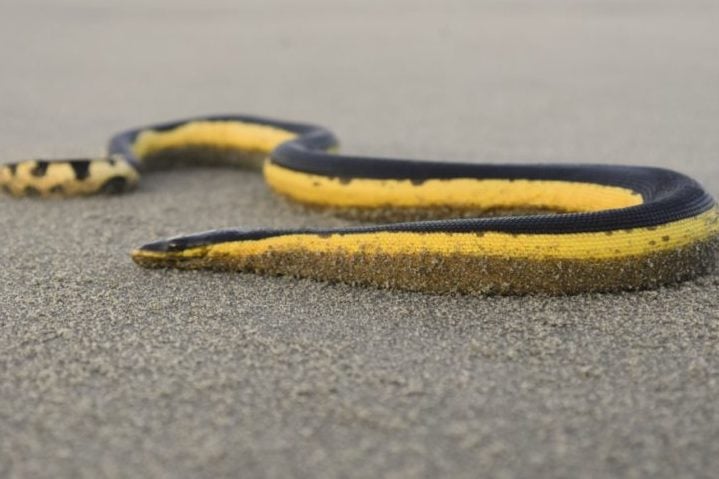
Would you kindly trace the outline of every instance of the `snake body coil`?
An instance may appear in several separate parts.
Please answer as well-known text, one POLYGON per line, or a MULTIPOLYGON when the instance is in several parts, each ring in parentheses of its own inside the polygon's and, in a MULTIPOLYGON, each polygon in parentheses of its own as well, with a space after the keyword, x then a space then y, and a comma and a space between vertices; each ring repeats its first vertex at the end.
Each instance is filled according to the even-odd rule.
POLYGON ((429 292, 495 293, 508 294, 543 293, 562 294, 649 288, 692 278, 716 268, 719 237, 719 214, 713 198, 695 181, 677 172, 658 168, 600 165, 487 165, 343 156, 333 153, 339 144, 332 133, 320 127, 247 116, 218 116, 179 121, 126 131, 110 139, 108 158, 73 160, 32 160, 0 166, 0 186, 13 195, 65 196, 124 191, 137 185, 140 170, 184 163, 246 163, 260 165, 270 188, 293 201, 364 219, 403 221, 386 224, 335 229, 277 230, 224 229, 148 243, 131 253, 137 264, 150 267, 206 268, 286 275, 429 292))

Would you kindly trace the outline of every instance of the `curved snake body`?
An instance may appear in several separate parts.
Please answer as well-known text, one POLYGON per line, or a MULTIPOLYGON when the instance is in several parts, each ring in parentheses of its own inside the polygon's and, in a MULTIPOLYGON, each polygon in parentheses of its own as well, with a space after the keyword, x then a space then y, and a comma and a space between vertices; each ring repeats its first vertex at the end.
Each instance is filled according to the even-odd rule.
POLYGON ((256 117, 231 115, 198 118, 133 129, 112 137, 107 158, 68 160, 31 160, 0 166, 0 186, 11 194, 51 197, 125 191, 137 185, 141 170, 173 166, 180 162, 260 165, 270 188, 295 202, 363 219, 396 221, 391 223, 330 229, 276 230, 223 229, 158 241, 139 247, 131 255, 138 265, 150 267, 201 268, 247 271, 430 292, 492 293, 509 294, 540 293, 564 294, 649 288, 692 278, 716 268, 719 237, 719 214, 713 198, 695 181, 675 171, 646 167, 560 164, 504 165, 434 162, 338 155, 335 135, 321 127, 256 117))

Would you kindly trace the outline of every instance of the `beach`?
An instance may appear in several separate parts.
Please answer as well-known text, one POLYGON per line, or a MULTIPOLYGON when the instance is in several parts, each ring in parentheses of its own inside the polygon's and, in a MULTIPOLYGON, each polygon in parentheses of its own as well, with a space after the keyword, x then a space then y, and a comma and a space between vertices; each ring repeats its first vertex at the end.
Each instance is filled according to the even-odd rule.
MULTIPOLYGON (((299 208, 274 195, 255 171, 214 168, 191 168, 147 173, 134 193, 53 201, 0 197, 2 267, 0 271, 0 477, 502 477, 717 477, 719 469, 719 274, 651 291, 570 296, 491 297, 411 293, 248 274, 141 269, 130 261, 130 250, 154 239, 217 228, 341 226, 349 221, 299 208)), ((469 162, 637 164, 675 169, 698 179, 715 197, 719 192, 719 61, 719 5, 702 1, 550 2, 325 0, 108 2, 31 0, 6 2, 0 20, 0 152, 4 161, 38 157, 98 156, 113 133, 139 125, 206 114, 244 113, 320 124, 336 132, 346 153, 469 162)))

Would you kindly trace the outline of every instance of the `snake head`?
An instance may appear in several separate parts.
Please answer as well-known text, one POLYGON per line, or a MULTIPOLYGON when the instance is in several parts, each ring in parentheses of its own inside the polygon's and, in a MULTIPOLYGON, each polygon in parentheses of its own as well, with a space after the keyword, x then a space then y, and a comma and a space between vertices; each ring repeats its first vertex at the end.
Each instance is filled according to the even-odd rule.
POLYGON ((217 260, 224 255, 220 249, 224 246, 242 244, 250 244, 258 240, 286 233, 286 231, 266 230, 221 229, 194 234, 177 236, 148 243, 134 250, 131 255, 134 261, 141 266, 163 268, 170 267, 188 269, 204 268, 225 269, 226 263, 217 260))
POLYGON ((144 267, 165 268, 171 267, 176 268, 191 269, 203 267, 203 258, 205 257, 208 247, 203 245, 192 245, 191 237, 175 237, 156 241, 145 244, 134 250, 131 254, 132 259, 139 265, 144 267))

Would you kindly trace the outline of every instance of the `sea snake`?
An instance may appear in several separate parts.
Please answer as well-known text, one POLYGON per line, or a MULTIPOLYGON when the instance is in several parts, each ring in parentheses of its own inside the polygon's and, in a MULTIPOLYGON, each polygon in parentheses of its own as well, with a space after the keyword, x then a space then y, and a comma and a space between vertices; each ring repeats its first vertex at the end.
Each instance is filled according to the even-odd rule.
POLYGON ((30 160, 0 166, 0 186, 11 195, 53 197, 124 191, 135 187, 143 170, 174 166, 179 163, 257 165, 271 189, 294 202, 373 222, 346 228, 269 230, 223 229, 150 242, 132 252, 133 261, 144 267, 203 268, 272 274, 436 293, 563 294, 643 289, 690 279, 716 268, 719 239, 719 212, 714 200, 697 182, 677 172, 652 167, 570 164, 472 164, 348 156, 337 154, 338 142, 332 132, 317 126, 242 115, 227 115, 188 119, 129 130, 111 137, 107 157, 95 159, 59 160, 30 160))

